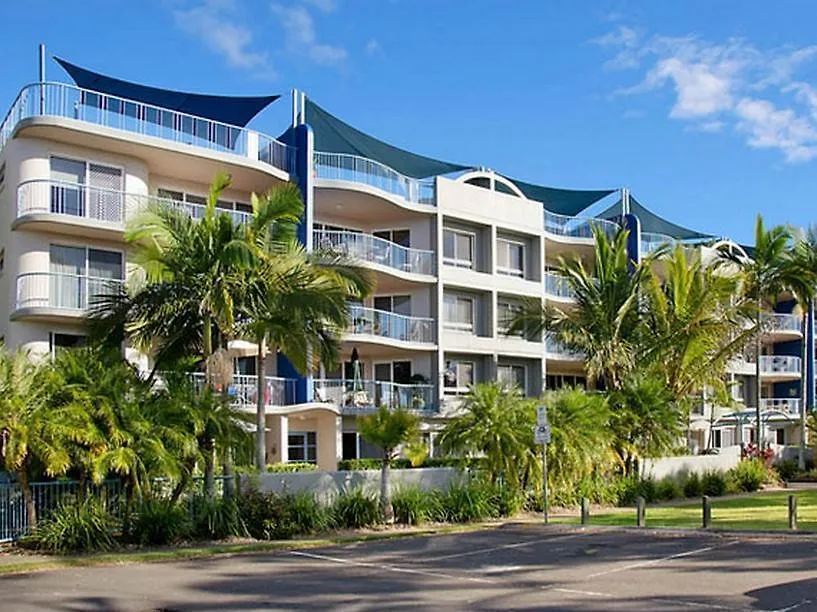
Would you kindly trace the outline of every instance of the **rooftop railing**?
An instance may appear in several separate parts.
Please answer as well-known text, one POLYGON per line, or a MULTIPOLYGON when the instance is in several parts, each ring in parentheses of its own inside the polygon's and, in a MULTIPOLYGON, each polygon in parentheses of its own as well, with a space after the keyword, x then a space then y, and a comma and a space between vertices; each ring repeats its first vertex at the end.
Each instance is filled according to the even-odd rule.
POLYGON ((546 271, 544 274, 544 283, 545 293, 547 296, 565 299, 575 299, 575 293, 566 278, 554 272, 546 271))
POLYGON ((589 217, 560 215, 545 210, 544 225, 545 232, 555 235, 576 238, 592 239, 594 236, 594 229, 598 228, 608 236, 612 237, 618 232, 619 228, 618 224, 608 220, 589 217))
POLYGON ((434 342, 434 320, 431 318, 408 316, 382 310, 353 305, 349 309, 351 323, 348 331, 353 334, 374 336, 406 342, 430 344, 434 342))
POLYGON ((391 409, 400 409, 429 412, 435 410, 434 386, 429 384, 403 384, 384 381, 360 380, 356 381, 335 379, 314 379, 313 384, 315 401, 330 403, 339 407, 344 414, 357 414, 371 412, 381 406, 386 406, 391 409))
POLYGON ((355 258, 389 267, 401 271, 417 274, 434 275, 434 255, 432 251, 409 248, 369 234, 347 231, 323 230, 314 230, 313 235, 313 246, 317 249, 333 249, 355 258))
POLYGON ((366 158, 348 154, 322 152, 318 151, 314 155, 314 162, 316 177, 322 179, 345 181, 364 184, 397 196, 413 204, 435 206, 435 183, 433 178, 423 179, 418 179, 406 176, 379 162, 366 158))
POLYGON ((672 246, 677 243, 677 240, 667 235, 658 233, 642 232, 641 237, 640 245, 642 255, 646 255, 665 245, 672 246))
POLYGON ((105 295, 117 292, 124 282, 119 279, 103 278, 78 275, 43 272, 18 274, 16 289, 16 309, 33 308, 49 308, 68 311, 84 311, 94 304, 94 299, 98 296, 105 295))
POLYGON ((16 98, 0 128, 0 149, 4 147, 19 121, 36 116, 55 116, 73 119, 115 129, 263 161, 287 172, 291 172, 293 153, 289 146, 270 137, 245 128, 86 89, 67 84, 50 82, 45 84, 35 83, 24 86, 16 98))
POLYGON ((801 362, 800 358, 795 356, 775 355, 763 355, 760 359, 761 374, 800 374, 801 368, 801 362))

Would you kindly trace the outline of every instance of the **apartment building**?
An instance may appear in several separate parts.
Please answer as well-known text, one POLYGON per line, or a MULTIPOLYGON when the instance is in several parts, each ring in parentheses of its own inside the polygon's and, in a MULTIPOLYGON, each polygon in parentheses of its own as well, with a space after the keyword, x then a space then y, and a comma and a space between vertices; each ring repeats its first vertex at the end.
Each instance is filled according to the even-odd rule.
MULTIPOLYGON (((268 372, 256 373, 251 342, 234 341, 235 374, 230 392, 238 406, 254 412, 257 375, 266 376, 268 461, 312 461, 331 469, 339 459, 376 455, 358 434, 355 419, 381 405, 409 408, 422 415, 425 438, 434 453, 436 433, 457 409, 460 397, 475 383, 497 379, 517 385, 532 398, 547 388, 585 384, 583 358, 551 340, 507 335, 507 323, 524 299, 547 301, 569 309, 573 297, 566 283, 552 272, 561 255, 578 255, 593 265, 593 227, 613 234, 623 222, 632 231, 631 252, 634 259, 667 242, 684 241, 711 252, 714 240, 655 216, 623 190, 571 191, 517 182, 491 170, 443 162, 403 151, 354 129, 301 95, 293 95, 293 124, 277 139, 247 128, 245 124, 275 98, 231 98, 182 94, 113 79, 60 61, 76 84, 39 82, 22 88, 0 128, 0 306, 0 335, 9 348, 23 347, 40 356, 83 341, 86 310, 96 294, 128 279, 129 264, 123 236, 126 223, 150 201, 160 201, 199 216, 210 181, 221 170, 232 175, 232 186, 218 205, 239 221, 247 214, 250 195, 286 181, 298 183, 307 207, 300 235, 307 248, 333 248, 353 256, 376 275, 376 291, 363 302, 349 304, 351 322, 341 348, 341 367, 298 375, 283 355, 268 360, 268 372), (610 207, 593 216, 583 211, 609 201, 610 207)), ((780 313, 771 314, 761 359, 767 434, 774 443, 795 444, 799 410, 801 325, 795 304, 785 300, 780 313)), ((754 365, 740 359, 731 366, 736 404, 746 408, 718 407, 705 399, 690 423, 690 441, 696 449, 751 441, 754 365)), ((147 369, 150 357, 126 348, 128 358, 147 369)))

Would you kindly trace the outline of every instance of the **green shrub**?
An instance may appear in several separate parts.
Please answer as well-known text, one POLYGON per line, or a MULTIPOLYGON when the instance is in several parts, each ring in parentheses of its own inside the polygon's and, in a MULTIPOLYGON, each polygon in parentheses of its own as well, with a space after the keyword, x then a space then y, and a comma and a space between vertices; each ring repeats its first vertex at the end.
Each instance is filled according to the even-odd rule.
POLYGON ((316 464, 307 462, 289 462, 285 463, 280 463, 268 464, 265 470, 269 473, 284 473, 310 471, 317 471, 318 467, 316 464))
POLYGON ((705 472, 700 480, 702 494, 707 496, 714 497, 723 496, 727 491, 727 477, 725 474, 718 472, 705 472))
POLYGON ((249 535, 257 539, 268 540, 289 539, 297 535, 310 534, 328 529, 331 522, 328 510, 318 503, 316 499, 308 493, 289 494, 263 493, 256 490, 251 490, 241 495, 237 501, 240 518, 249 535))
POLYGON ((620 492, 618 498, 618 504, 623 506, 635 504, 638 497, 643 497, 647 503, 652 503, 656 498, 657 487, 655 481, 651 478, 642 479, 634 476, 622 479, 620 492))
MULTIPOLYGON (((338 463, 338 471, 379 470, 382 468, 382 460, 375 458, 365 458, 361 459, 355 459, 343 460, 338 463)), ((411 462, 407 459, 403 458, 399 458, 391 461, 391 467, 395 469, 407 469, 412 467, 411 462)))
POLYGON ((231 498, 209 499, 203 496, 199 496, 194 499, 192 504, 193 524, 192 532, 195 537, 203 539, 214 539, 219 540, 231 537, 243 537, 249 534, 240 515, 238 505, 235 500, 231 498))
POLYGON ((375 496, 367 494, 362 489, 357 489, 338 496, 334 501, 331 508, 332 516, 334 523, 337 527, 357 529, 373 525, 380 521, 381 515, 378 501, 375 496))
POLYGON ((405 487, 396 491, 392 497, 392 504, 396 523, 411 525, 418 525, 436 519, 441 515, 440 496, 433 492, 429 492, 416 487, 405 487))
POLYGON ((97 498, 90 496, 82 501, 74 500, 59 504, 55 510, 39 522, 33 534, 26 542, 41 550, 46 550, 56 554, 61 554, 109 550, 115 547, 113 532, 116 522, 113 516, 107 511, 103 502, 97 498))
POLYGON ((670 501, 684 497, 684 491, 677 479, 668 476, 657 483, 656 490, 656 499, 662 501, 670 501))
POLYGON ((501 517, 512 517, 518 514, 525 506, 525 496, 522 491, 516 488, 507 486, 497 486, 494 495, 493 503, 496 508, 496 514, 501 517))
POLYGON ((330 529, 332 522, 331 512, 315 498, 312 494, 305 492, 300 492, 286 496, 286 507, 292 514, 293 521, 295 525, 297 534, 302 535, 309 535, 330 529))
POLYGON ((798 461, 795 459, 790 459, 786 460, 782 460, 774 464, 774 467, 781 479, 787 482, 792 481, 799 472, 798 461))
POLYGON ((157 497, 146 497, 138 505, 130 526, 129 538, 142 545, 166 545, 175 543, 189 536, 191 532, 191 525, 186 507, 182 504, 172 502, 168 499, 157 497))
POLYGON ((442 515, 448 522, 461 523, 483 520, 499 514, 499 510, 495 500, 495 493, 490 485, 476 479, 463 483, 452 483, 445 494, 441 496, 442 515))
POLYGON ((703 489, 700 476, 696 473, 693 472, 686 475, 683 481, 683 490, 684 496, 688 498, 701 497, 703 489))
POLYGON ((735 482, 737 487, 740 491, 749 492, 758 490, 769 478, 769 473, 766 467, 762 461, 758 459, 750 459, 748 460, 743 460, 734 468, 729 472, 730 476, 735 482))

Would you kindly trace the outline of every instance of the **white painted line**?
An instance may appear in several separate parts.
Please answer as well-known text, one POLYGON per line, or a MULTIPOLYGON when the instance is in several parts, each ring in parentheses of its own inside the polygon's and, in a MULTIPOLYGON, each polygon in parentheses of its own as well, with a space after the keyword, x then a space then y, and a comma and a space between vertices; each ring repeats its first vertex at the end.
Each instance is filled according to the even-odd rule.
MULTIPOLYGON (((743 608, 737 608, 715 604, 711 604, 684 600, 647 597, 644 601, 660 604, 670 604, 681 607, 691 607, 705 609, 734 611, 743 610, 743 608)), ((612 594, 599 592, 565 588, 547 588, 546 590, 568 594, 610 599, 615 599, 622 596, 612 594)))
POLYGON ((555 536, 547 538, 541 538, 508 544, 490 547, 435 557, 423 557, 423 562, 433 562, 483 554, 502 550, 519 548, 531 545, 555 541, 562 541, 587 535, 583 533, 576 533, 559 536, 555 536))
POLYGON ((591 579, 611 574, 654 565, 680 558, 696 555, 735 544, 738 542, 734 541, 729 543, 718 546, 711 546, 675 554, 656 559, 639 562, 602 571, 589 575, 584 579, 591 579))
POLYGON ((609 598, 613 597, 613 595, 606 593, 565 588, 547 588, 544 590, 549 590, 562 593, 604 598, 609 598))
POLYGON ((804 599, 800 602, 791 605, 784 608, 780 608, 773 610, 767 612, 789 612, 796 609, 814 602, 815 600, 804 599))
POLYGON ((420 575, 451 580, 459 580, 482 583, 493 584, 497 584, 497 581, 486 578, 482 578, 466 575, 455 575, 418 569, 398 567, 391 565, 358 561, 299 551, 289 551, 290 554, 303 557, 339 564, 393 572, 398 573, 403 573, 420 575))

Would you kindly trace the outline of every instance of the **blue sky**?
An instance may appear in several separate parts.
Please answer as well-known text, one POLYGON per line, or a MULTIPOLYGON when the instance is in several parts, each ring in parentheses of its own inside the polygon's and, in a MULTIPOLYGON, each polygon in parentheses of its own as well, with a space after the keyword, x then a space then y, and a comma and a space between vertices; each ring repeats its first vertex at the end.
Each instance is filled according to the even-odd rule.
MULTIPOLYGON (((136 2, 83 0, 81 12, 74 3, 33 0, 4 6, 5 33, 0 40, 0 97, 8 108, 21 85, 37 79, 37 43, 45 42, 50 53, 103 73, 158 86, 221 94, 285 93, 296 86, 334 114, 361 129, 410 150, 458 162, 488 166, 513 177, 559 187, 586 188, 628 187, 642 203, 667 218, 699 230, 750 241, 755 214, 760 211, 769 223, 812 224, 817 196, 817 7, 811 0, 789 0, 779 3, 697 0, 678 2, 575 0, 568 2, 389 0, 147 0, 136 2)), ((289 101, 282 100, 253 122, 255 129, 277 135, 288 121, 289 101)), ((68 80, 59 67, 49 62, 48 79, 68 80)))

